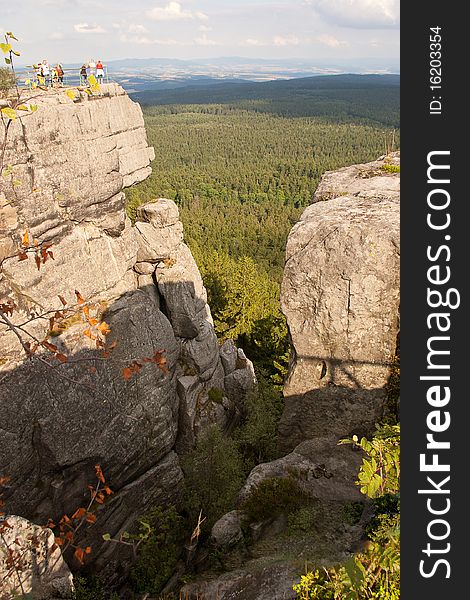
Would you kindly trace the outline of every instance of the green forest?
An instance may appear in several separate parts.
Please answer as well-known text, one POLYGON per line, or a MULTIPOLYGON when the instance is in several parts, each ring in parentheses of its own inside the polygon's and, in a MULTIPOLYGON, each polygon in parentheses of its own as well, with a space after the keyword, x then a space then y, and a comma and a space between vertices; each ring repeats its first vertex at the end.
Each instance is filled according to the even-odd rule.
POLYGON ((399 146, 397 84, 386 79, 350 77, 346 82, 334 77, 308 78, 321 80, 321 87, 315 91, 322 97, 328 97, 328 117, 318 107, 318 95, 309 103, 303 86, 296 82, 275 82, 278 86, 269 86, 270 100, 233 99, 244 94, 236 86, 231 85, 228 103, 165 104, 167 97, 204 96, 206 91, 195 88, 159 93, 157 106, 142 106, 150 144, 155 147, 156 157, 152 164, 153 174, 142 183, 127 190, 128 213, 133 219, 138 205, 159 197, 171 198, 178 204, 185 231, 185 240, 191 248, 205 281, 219 339, 233 338, 255 362, 255 366, 277 385, 281 384, 288 360, 287 329, 280 309, 279 296, 287 236, 303 210, 309 204, 323 172, 349 165, 372 160, 399 146), (343 105, 347 90, 354 101, 357 122, 345 116, 343 105), (289 113, 302 112, 305 116, 281 116, 280 104, 289 113), (388 116, 380 122, 381 113, 388 116))

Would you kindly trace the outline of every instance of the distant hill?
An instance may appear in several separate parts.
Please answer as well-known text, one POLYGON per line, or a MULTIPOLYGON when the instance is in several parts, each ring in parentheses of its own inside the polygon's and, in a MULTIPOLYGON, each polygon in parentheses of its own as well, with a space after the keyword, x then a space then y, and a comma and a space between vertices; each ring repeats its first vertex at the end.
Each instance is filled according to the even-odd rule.
POLYGON ((163 89, 147 90, 131 94, 132 98, 145 106, 205 104, 233 104, 240 108, 285 116, 316 116, 344 121, 376 123, 399 128, 400 75, 366 75, 348 74, 346 75, 320 75, 311 77, 263 82, 243 82, 235 81, 200 84, 185 85, 176 89, 163 89))

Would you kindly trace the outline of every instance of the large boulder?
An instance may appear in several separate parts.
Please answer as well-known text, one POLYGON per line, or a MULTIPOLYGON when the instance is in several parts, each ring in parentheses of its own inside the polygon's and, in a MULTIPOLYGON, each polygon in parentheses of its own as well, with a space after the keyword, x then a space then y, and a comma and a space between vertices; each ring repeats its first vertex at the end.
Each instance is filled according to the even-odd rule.
POLYGON ((383 160, 340 170, 339 183, 333 174, 329 174, 321 184, 315 203, 307 208, 289 235, 281 294, 282 307, 287 319, 293 347, 293 360, 284 390, 286 406, 280 425, 281 445, 284 450, 291 450, 304 439, 332 434, 340 437, 352 433, 371 433, 376 422, 382 417, 387 396, 386 387, 391 375, 393 358, 397 351, 397 338, 399 330, 399 213, 398 197, 399 173, 390 173, 385 166, 390 163, 383 160), (365 181, 367 188, 362 194, 361 186, 365 181))

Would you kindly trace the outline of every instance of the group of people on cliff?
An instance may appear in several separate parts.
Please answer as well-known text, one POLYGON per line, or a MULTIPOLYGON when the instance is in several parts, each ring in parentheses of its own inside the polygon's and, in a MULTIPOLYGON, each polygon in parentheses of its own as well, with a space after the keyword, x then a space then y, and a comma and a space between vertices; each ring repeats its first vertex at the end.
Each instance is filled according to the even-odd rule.
MULTIPOLYGON (((45 59, 33 65, 35 70, 37 85, 44 85, 47 87, 61 87, 64 83, 64 68, 60 62, 51 66, 48 61, 45 59)), ((102 82, 104 78, 104 67, 101 60, 95 61, 91 60, 87 63, 83 63, 79 71, 80 83, 82 85, 87 85, 89 76, 95 76, 98 82, 102 82)))
POLYGON ((83 63, 80 69, 80 82, 82 85, 86 85, 88 81, 88 77, 95 76, 99 83, 103 81, 104 75, 104 68, 103 64, 101 60, 95 61, 91 60, 87 63, 83 63))
POLYGON ((37 83, 40 85, 46 85, 47 87, 55 85, 62 86, 64 79, 64 70, 61 63, 59 62, 55 65, 51 66, 48 61, 45 59, 33 65, 35 70, 37 83))

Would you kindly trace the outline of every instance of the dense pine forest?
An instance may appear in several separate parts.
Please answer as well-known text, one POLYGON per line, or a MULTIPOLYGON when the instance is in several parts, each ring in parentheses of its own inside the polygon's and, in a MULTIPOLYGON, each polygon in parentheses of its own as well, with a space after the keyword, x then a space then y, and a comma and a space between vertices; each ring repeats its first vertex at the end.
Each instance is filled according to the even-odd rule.
POLYGON ((156 153, 151 177, 127 191, 129 213, 132 218, 138 205, 158 197, 170 197, 179 205, 186 238, 205 280, 219 338, 233 338, 250 353, 258 368, 264 370, 277 383, 281 383, 287 360, 286 328, 279 304, 279 287, 282 273, 287 235, 303 210, 309 203, 323 172, 347 165, 369 161, 399 146, 398 117, 399 90, 397 77, 344 76, 340 77, 321 77, 261 84, 237 84, 147 93, 156 105, 143 105, 147 133, 156 153), (212 98, 221 99, 222 93, 226 101, 221 103, 208 102, 212 98), (354 106, 354 115, 346 110, 349 102, 354 106), (257 100, 250 99, 254 89, 259 95, 257 100), (199 104, 185 104, 189 100, 199 99, 199 104), (317 87, 312 87, 312 80, 318 80, 317 87), (324 100, 329 110, 322 110, 324 100))

